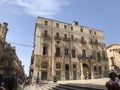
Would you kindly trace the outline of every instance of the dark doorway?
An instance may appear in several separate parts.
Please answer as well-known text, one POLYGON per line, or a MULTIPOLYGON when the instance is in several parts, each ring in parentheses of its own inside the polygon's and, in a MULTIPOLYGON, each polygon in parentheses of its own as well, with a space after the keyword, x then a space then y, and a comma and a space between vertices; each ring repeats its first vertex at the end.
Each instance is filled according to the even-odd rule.
POLYGON ((46 71, 42 71, 41 79, 43 80, 47 80, 47 72, 46 71))
POLYGON ((66 64, 65 67, 65 74, 66 80, 69 80, 69 64, 66 64))
POLYGON ((76 66, 77 65, 73 64, 73 80, 77 80, 77 75, 76 70, 77 72, 76 67, 76 66))

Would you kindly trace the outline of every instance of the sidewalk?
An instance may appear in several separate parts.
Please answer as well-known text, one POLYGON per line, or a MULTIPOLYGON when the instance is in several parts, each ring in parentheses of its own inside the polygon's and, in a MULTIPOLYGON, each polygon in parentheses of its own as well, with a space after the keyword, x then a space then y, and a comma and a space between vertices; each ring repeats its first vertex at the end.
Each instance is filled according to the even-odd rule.
POLYGON ((99 89, 106 90, 105 84, 107 80, 108 82, 108 78, 104 78, 102 79, 95 79, 81 80, 75 80, 63 81, 59 81, 56 83, 61 84, 70 84, 82 87, 95 88, 99 89))

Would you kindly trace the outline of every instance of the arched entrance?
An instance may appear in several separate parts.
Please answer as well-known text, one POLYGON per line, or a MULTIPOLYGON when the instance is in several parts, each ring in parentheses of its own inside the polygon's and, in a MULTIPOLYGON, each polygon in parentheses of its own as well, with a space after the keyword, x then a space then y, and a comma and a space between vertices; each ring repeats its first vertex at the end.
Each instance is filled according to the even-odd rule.
POLYGON ((85 79, 89 79, 90 71, 90 70, 89 66, 85 63, 83 63, 83 71, 84 77, 85 79))

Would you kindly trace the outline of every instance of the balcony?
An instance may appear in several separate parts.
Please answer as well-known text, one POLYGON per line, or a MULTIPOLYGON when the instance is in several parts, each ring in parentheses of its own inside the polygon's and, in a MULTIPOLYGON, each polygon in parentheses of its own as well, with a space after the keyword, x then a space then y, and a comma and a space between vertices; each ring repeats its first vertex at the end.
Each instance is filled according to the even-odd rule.
POLYGON ((42 35, 41 35, 44 40, 50 40, 51 39, 50 34, 46 34, 42 33, 42 35))
POLYGON ((55 53, 55 57, 60 57, 61 56, 60 53, 55 53))
POLYGON ((69 41, 70 39, 66 37, 63 37, 64 42, 65 41, 69 41))
POLYGON ((54 39, 57 40, 61 40, 61 37, 57 36, 54 36, 54 39))
POLYGON ((92 45, 93 45, 93 41, 89 41, 89 44, 92 45))
POLYGON ((94 59, 92 55, 87 56, 81 55, 77 55, 77 58, 80 59, 85 60, 89 60, 94 59))
POLYGON ((80 40, 80 42, 82 45, 86 45, 86 41, 84 40, 80 40))
POLYGON ((97 45, 98 45, 98 42, 96 41, 92 44, 97 45))
POLYGON ((105 47, 106 46, 105 43, 99 43, 97 44, 101 47, 105 47))
POLYGON ((40 55, 40 58, 43 60, 48 60, 48 58, 51 58, 47 55, 40 55))
POLYGON ((108 57, 102 57, 102 60, 108 60, 108 57))

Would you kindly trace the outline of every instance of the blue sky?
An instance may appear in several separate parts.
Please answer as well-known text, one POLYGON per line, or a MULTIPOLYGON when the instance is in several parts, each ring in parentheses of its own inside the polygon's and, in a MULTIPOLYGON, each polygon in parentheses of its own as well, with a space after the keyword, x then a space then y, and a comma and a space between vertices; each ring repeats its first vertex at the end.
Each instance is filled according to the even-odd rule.
POLYGON ((0 0, 0 21, 1 23, 6 22, 9 24, 8 28, 9 30, 7 34, 7 42, 10 42, 12 46, 16 46, 16 52, 23 65, 25 65, 25 71, 28 75, 29 69, 31 56, 33 48, 31 47, 26 47, 15 44, 13 43, 18 43, 27 45, 32 46, 33 46, 33 42, 35 26, 36 20, 38 15, 39 16, 57 20, 60 21, 70 23, 73 21, 78 21, 80 26, 81 25, 86 26, 102 30, 104 31, 105 38, 105 42, 107 46, 111 44, 118 43, 120 43, 120 38, 119 40, 120 34, 120 0, 0 0))

